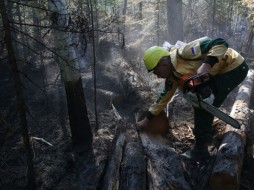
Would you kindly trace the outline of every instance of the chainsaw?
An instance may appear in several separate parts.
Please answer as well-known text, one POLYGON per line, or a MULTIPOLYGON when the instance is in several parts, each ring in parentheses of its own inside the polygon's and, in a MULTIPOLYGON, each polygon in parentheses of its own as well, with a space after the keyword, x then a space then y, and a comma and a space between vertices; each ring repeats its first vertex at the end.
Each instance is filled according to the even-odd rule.
POLYGON ((203 73, 205 74, 191 75, 185 75, 181 78, 180 83, 181 89, 183 93, 185 98, 190 101, 193 106, 205 110, 216 117, 235 128, 240 129, 240 125, 238 121, 220 110, 212 105, 203 100, 205 100, 206 96, 210 96, 212 93, 209 84, 211 84, 211 75, 207 73, 203 73), (210 89, 208 90, 203 90, 205 89, 210 89))

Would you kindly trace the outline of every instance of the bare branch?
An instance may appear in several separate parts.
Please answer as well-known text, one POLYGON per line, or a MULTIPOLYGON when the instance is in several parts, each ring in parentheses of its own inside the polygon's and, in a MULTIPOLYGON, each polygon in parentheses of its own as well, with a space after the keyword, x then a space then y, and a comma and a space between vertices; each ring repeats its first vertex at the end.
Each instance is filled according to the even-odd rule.
POLYGON ((53 12, 44 7, 40 7, 26 4, 27 3, 22 3, 19 1, 20 2, 16 1, 8 0, 8 2, 13 3, 24 6, 37 9, 50 12, 53 12))
POLYGON ((42 138, 35 137, 31 137, 32 141, 33 139, 36 140, 40 141, 50 146, 54 146, 52 144, 42 138))
POLYGON ((48 29, 53 29, 64 32, 79 33, 88 33, 92 31, 89 30, 82 30, 80 31, 68 28, 61 29, 57 27, 55 27, 51 25, 40 25, 27 23, 23 23, 12 21, 10 21, 10 23, 18 25, 28 26, 32 27, 36 27, 48 29))
POLYGON ((24 73, 21 71, 18 72, 20 73, 30 82, 44 93, 46 94, 46 93, 45 89, 43 89, 31 79, 24 73))
MULTIPOLYGON (((51 49, 46 46, 45 44, 33 37, 28 34, 13 27, 10 27, 17 32, 18 32, 30 38, 47 49, 49 51, 54 54, 60 58, 68 64, 68 61, 64 60, 66 59, 64 58, 51 49)), ((18 41, 15 42, 19 43, 24 46, 27 47, 26 45, 18 41)), ((32 49, 30 48, 29 48, 30 50, 32 49)), ((37 51, 36 54, 38 54, 37 51)))

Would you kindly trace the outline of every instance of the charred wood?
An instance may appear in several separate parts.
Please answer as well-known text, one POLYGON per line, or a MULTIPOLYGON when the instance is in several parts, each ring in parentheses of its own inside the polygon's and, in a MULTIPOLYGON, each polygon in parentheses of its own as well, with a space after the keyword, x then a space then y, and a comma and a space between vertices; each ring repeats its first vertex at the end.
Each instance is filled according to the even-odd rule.
POLYGON ((250 70, 245 80, 242 84, 239 90, 234 104, 230 115, 239 121, 241 125, 241 129, 235 129, 228 125, 226 127, 226 131, 224 137, 220 146, 218 150, 217 156, 213 170, 210 179, 210 183, 213 189, 220 190, 230 189, 231 190, 235 190, 239 189, 240 183, 240 179, 241 171, 243 163, 244 153, 246 142, 246 134, 249 130, 248 128, 250 115, 249 104, 253 85, 254 75, 253 70, 250 70))
POLYGON ((119 189, 124 190, 145 190, 146 188, 146 162, 143 150, 142 144, 138 141, 134 142, 130 142, 126 144, 124 156, 121 169, 120 181, 120 185, 119 189))
POLYGON ((149 185, 148 189, 164 190, 166 189, 171 190, 172 189, 184 190, 191 189, 190 185, 189 185, 185 179, 182 166, 181 165, 179 156, 174 149, 170 147, 166 139, 159 135, 155 135, 144 133, 140 133, 141 138, 143 146, 144 146, 148 161, 148 171, 149 185))
POLYGON ((103 182, 103 189, 106 190, 115 190, 119 189, 119 177, 120 173, 119 173, 121 165, 121 163, 123 155, 123 149, 126 143, 127 135, 126 131, 121 130, 116 136, 112 144, 112 150, 107 167, 105 176, 103 182))
POLYGON ((77 185, 77 189, 79 190, 102 189, 102 185, 103 179, 107 165, 110 150, 113 138, 113 134, 111 134, 109 130, 105 129, 99 129, 95 135, 94 134, 93 145, 93 150, 92 154, 89 155, 87 159, 83 160, 82 166, 80 173, 78 177, 77 185))

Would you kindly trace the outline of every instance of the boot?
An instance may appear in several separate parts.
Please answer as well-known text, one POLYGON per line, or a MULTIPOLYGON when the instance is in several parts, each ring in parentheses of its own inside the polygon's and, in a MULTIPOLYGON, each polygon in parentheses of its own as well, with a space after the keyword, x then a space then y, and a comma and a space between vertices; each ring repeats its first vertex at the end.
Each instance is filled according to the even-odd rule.
POLYGON ((190 158, 196 161, 205 161, 209 159, 210 158, 210 154, 208 150, 208 145, 206 144, 201 144, 195 143, 193 147, 190 151, 190 158))
POLYGON ((204 142, 196 141, 194 145, 191 149, 191 150, 184 153, 181 155, 183 156, 196 161, 205 161, 209 159, 210 158, 210 154, 208 150, 208 145, 204 142))

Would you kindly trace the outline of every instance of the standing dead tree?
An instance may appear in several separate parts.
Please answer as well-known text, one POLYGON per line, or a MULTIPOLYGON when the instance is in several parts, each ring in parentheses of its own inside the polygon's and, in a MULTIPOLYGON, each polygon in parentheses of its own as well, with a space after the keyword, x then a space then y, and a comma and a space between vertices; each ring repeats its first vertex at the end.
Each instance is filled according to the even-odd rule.
POLYGON ((3 1, 0 1, 0 9, 3 25, 3 26, 5 33, 5 38, 6 47, 8 54, 8 60, 11 67, 11 69, 15 85, 16 98, 17 102, 18 109, 20 116, 20 124, 22 128, 22 133, 24 144, 26 151, 26 156, 28 168, 28 182, 27 189, 31 190, 35 189, 34 168, 32 155, 32 151, 30 142, 30 138, 28 133, 28 129, 26 115, 26 107, 24 98, 23 93, 21 78, 20 77, 15 55, 14 50, 14 48, 12 44, 12 33, 7 13, 5 1, 1 0, 3 1))
POLYGON ((182 5, 182 1, 176 0, 167 0, 167 12, 168 26, 169 42, 173 44, 174 44, 178 41, 176 40, 183 40, 183 24, 182 5), (175 16, 178 15, 177 17, 175 16))
POLYGON ((72 43, 71 36, 71 32, 65 32, 65 30, 68 26, 70 21, 69 19, 68 10, 67 4, 65 0, 50 0, 49 3, 49 9, 52 13, 51 18, 52 24, 54 29, 53 30, 54 41, 56 50, 56 54, 60 56, 59 64, 64 82, 67 99, 69 119, 70 123, 73 144, 77 147, 91 148, 92 138, 92 133, 87 113, 86 102, 84 96, 82 84, 81 76, 78 70, 78 61, 74 47, 72 43))

